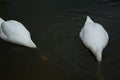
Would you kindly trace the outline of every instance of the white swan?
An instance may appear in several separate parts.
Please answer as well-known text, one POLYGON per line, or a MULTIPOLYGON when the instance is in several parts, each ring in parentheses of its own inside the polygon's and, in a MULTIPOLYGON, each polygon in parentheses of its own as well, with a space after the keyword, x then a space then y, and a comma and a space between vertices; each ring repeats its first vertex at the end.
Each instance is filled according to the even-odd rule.
POLYGON ((31 37, 29 31, 25 28, 23 24, 17 21, 13 20, 4 21, 1 17, 0 19, 0 38, 6 41, 17 44, 28 47, 32 48, 36 48, 36 46, 32 40, 31 41, 31 37))
POLYGON ((89 16, 87 16, 87 18, 83 28, 81 30, 80 34, 79 34, 81 39, 83 43, 87 48, 91 50, 91 51, 95 56, 98 62, 100 62, 102 59, 102 52, 103 50, 106 46, 108 42, 109 38, 108 34, 102 26, 103 25, 101 25, 97 23, 93 22, 89 16))

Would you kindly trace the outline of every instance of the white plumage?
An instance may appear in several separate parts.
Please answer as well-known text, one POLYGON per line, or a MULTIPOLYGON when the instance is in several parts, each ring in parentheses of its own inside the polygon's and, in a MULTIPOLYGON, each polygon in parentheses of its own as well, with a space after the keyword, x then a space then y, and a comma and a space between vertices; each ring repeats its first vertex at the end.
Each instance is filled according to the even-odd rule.
POLYGON ((103 50, 106 46, 108 42, 109 38, 108 34, 102 26, 103 25, 101 25, 97 23, 93 22, 89 16, 87 16, 87 18, 83 28, 81 30, 80 34, 79 34, 81 39, 83 43, 87 48, 91 50, 91 51, 95 56, 98 62, 99 60, 99 63, 102 59, 102 52, 103 50))
POLYGON ((36 48, 36 46, 32 40, 31 41, 31 37, 29 31, 25 28, 23 24, 17 21, 13 20, 4 21, 1 17, 0 20, 0 38, 6 41, 17 44, 32 48, 36 48))

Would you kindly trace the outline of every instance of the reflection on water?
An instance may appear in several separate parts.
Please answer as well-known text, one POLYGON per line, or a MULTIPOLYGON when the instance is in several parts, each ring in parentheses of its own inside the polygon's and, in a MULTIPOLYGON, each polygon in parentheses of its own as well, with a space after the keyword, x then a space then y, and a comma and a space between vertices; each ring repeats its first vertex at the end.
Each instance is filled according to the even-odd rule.
POLYGON ((86 0, 82 1, 78 0, 57 0, 59 1, 51 0, 38 0, 34 1, 30 0, 2 0, 0 4, 1 13, 0 14, 5 20, 11 19, 15 19, 23 23, 31 33, 33 41, 36 43, 39 48, 39 50, 33 49, 28 48, 11 44, 5 42, 1 40, 0 41, 0 51, 1 49, 0 58, 0 62, 2 67, 1 70, 1 80, 98 80, 97 69, 97 63, 94 58, 91 54, 83 45, 78 35, 80 30, 83 26, 85 21, 86 15, 89 15, 95 21, 103 25, 105 29, 106 29, 110 36, 110 40, 109 44, 103 53, 103 60, 101 66, 101 71, 103 76, 105 80, 119 80, 120 78, 119 76, 120 72, 120 60, 119 49, 120 39, 119 32, 120 26, 119 28, 120 22, 119 24, 120 18, 120 1, 110 0, 86 0))

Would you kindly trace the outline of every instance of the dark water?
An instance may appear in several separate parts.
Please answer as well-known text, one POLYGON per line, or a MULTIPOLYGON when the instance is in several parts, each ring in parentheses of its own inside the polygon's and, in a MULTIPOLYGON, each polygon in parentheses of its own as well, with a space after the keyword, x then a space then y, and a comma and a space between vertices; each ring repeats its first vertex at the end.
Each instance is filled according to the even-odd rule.
POLYGON ((94 57, 83 45, 80 39, 78 33, 79 35, 80 30, 83 26, 87 15, 88 15, 95 21, 101 24, 102 24, 109 34, 110 38, 109 45, 104 49, 103 56, 103 60, 101 64, 101 71, 102 75, 104 78, 104 80, 120 80, 120 53, 119 49, 120 41, 120 1, 118 0, 1 0, 0 5, 0 16, 6 20, 13 19, 17 20, 23 23, 31 33, 32 38, 39 48, 39 50, 33 49, 28 48, 4 42, 3 40, 0 40, 0 80, 98 80, 97 69, 97 63, 94 57))

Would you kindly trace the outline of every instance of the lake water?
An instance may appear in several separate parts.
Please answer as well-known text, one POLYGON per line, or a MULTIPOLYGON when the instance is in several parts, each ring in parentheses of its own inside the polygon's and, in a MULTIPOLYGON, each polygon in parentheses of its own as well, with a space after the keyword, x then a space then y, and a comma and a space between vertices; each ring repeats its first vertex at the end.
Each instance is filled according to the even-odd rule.
POLYGON ((6 20, 13 19, 17 20, 23 23, 30 32, 33 40, 35 42, 39 49, 32 49, 12 44, 6 42, 0 39, 0 61, 1 67, 0 74, 0 80, 100 80, 98 79, 97 68, 97 62, 91 52, 88 51, 84 46, 81 41, 79 37, 79 33, 84 24, 87 15, 89 15, 94 21, 99 23, 104 26, 104 27, 107 31, 110 37, 110 40, 108 46, 104 49, 103 54, 103 60, 101 64, 101 71, 102 75, 104 78, 104 80, 120 80, 120 53, 119 49, 120 41, 120 1, 118 0, 1 0, 0 5, 0 17, 1 17, 6 20))

